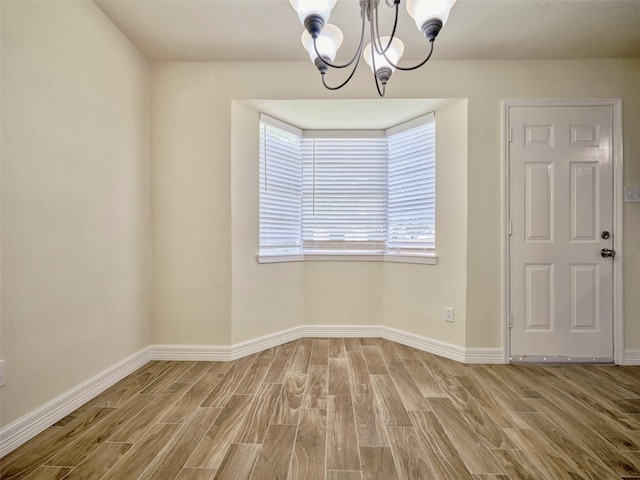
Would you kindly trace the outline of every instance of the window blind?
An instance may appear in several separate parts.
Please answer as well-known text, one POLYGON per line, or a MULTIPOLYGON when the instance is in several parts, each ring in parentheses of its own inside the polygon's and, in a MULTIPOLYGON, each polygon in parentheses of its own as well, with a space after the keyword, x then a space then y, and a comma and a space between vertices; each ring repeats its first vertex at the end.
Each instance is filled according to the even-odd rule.
POLYGON ((342 132, 341 137, 324 134, 320 137, 305 136, 302 143, 303 173, 302 232, 304 251, 342 250, 355 251, 384 251, 386 237, 385 226, 386 221, 387 157, 386 139, 381 135, 363 137, 342 132))
POLYGON ((265 115, 260 116, 260 255, 294 255, 308 253, 337 253, 413 254, 420 256, 433 253, 435 248, 435 121, 433 113, 383 131, 304 131, 265 115))
POLYGON ((428 115, 388 130, 388 174, 387 215, 387 252, 417 252, 433 250, 435 246, 435 120, 433 114, 428 115))
POLYGON ((261 254, 291 254, 302 253, 301 229, 302 219, 302 179, 301 146, 302 131, 265 115, 260 116, 260 165, 259 169, 260 209, 259 241, 261 254))

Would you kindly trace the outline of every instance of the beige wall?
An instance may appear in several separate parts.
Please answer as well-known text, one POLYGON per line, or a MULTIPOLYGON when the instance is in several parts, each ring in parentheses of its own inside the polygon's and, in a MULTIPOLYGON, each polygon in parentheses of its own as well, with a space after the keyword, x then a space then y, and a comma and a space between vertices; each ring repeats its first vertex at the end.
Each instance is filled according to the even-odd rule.
POLYGON ((467 100, 458 100, 438 109, 436 113, 436 222, 438 263, 434 266, 424 265, 385 263, 383 271, 384 294, 383 325, 462 347, 465 344, 467 274, 466 270, 467 258, 467 115, 467 100), (444 306, 454 308, 454 323, 444 323, 443 318, 444 306))
POLYGON ((1 355, 6 361, 6 385, 0 389, 1 421, 2 427, 150 345, 150 128, 149 63, 92 2, 2 2, 1 47, 2 159, 1 355))
POLYGON ((255 257, 258 251, 259 159, 259 112, 243 102, 233 102, 231 116, 231 216, 232 302, 231 343, 235 344, 301 325, 304 317, 304 264, 299 262, 259 265, 255 257))
POLYGON ((152 287, 152 344, 228 345, 231 341, 231 161, 231 98, 222 93, 229 89, 208 64, 155 64, 152 75, 152 184, 153 264, 152 287))
MULTIPOLYGON (((625 348, 640 350, 640 295, 638 295, 638 285, 640 285, 640 203, 626 203, 624 207, 624 251, 625 341, 625 348)), ((622 81, 624 153, 625 160, 624 169, 624 186, 640 186, 640 110, 640 61, 629 62, 624 63, 622 67, 623 77, 622 81)))
MULTIPOLYGON (((451 107, 447 120, 464 131, 452 164, 438 165, 438 226, 445 239, 447 230, 460 232, 442 245, 442 259, 436 267, 392 264, 324 263, 257 265, 254 258, 257 249, 256 138, 243 138, 246 126, 230 132, 236 115, 245 122, 257 121, 257 114, 242 101, 248 99, 375 98, 375 90, 364 68, 347 88, 333 94, 322 89, 314 67, 307 63, 158 63, 153 65, 154 185, 154 250, 153 343, 226 344, 239 342, 301 324, 385 325, 465 347, 502 347, 502 304, 501 211, 502 205, 501 100, 512 98, 623 98, 626 130, 638 125, 637 60, 586 60, 582 61, 436 61, 417 72, 395 74, 387 91, 390 98, 464 98, 468 101, 451 107), (442 306, 456 307, 456 324, 443 325, 442 306), (452 188, 449 198, 443 188, 452 188)), ((636 205, 626 205, 625 264, 627 293, 640 265, 633 237, 627 232, 637 232, 640 221, 636 205)), ((626 349, 640 349, 640 329, 634 325, 640 308, 627 294, 625 315, 627 324, 626 349)), ((638 184, 637 167, 628 165, 635 159, 627 158, 625 184, 638 184)), ((640 139, 628 133, 625 138, 625 151, 638 151, 640 139)))

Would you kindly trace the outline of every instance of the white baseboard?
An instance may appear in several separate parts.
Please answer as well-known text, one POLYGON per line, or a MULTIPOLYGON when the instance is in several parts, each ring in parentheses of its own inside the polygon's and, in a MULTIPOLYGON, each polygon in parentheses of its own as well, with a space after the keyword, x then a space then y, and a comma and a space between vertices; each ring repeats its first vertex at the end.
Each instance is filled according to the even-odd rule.
MULTIPOLYGON (((152 345, 131 356, 12 423, 0 430, 0 458, 34 437, 117 382, 152 360, 203 361, 229 361, 237 359, 305 337, 347 337, 382 338, 463 363, 504 363, 502 349, 478 349, 466 348, 384 326, 303 325, 229 346, 189 345, 152 345)), ((625 352, 625 364, 640 364, 640 351, 625 352)))
POLYGON ((303 325, 260 337, 230 346, 180 345, 151 345, 151 360, 226 361, 234 360, 305 337, 382 337, 383 328, 379 326, 351 326, 329 325, 303 325))
POLYGON ((108 388, 146 364, 150 359, 150 348, 147 347, 52 400, 41 407, 31 412, 25 416, 0 429, 0 458, 4 456, 60 420, 108 388))
POLYGON ((228 361, 232 360, 232 346, 184 345, 153 345, 150 347, 151 355, 150 353, 151 360, 176 361, 228 361))
POLYGON ((640 350, 625 350, 623 356, 623 360, 622 364, 625 365, 640 365, 640 350))
POLYGON ((431 339, 385 326, 357 325, 303 325, 231 346, 173 345, 155 345, 151 347, 151 359, 156 360, 224 361, 235 360, 304 337, 339 337, 382 338, 397 342, 417 349, 463 363, 475 364, 482 363, 504 363, 504 359, 502 349, 470 349, 431 339))
POLYGON ((350 338, 354 338, 358 337, 363 338, 382 338, 384 333, 384 326, 358 325, 305 325, 303 327, 304 337, 314 337, 350 338))
POLYGON ((383 338, 423 351, 430 353, 463 363, 465 359, 465 349, 455 345, 431 339, 389 327, 384 327, 383 338))
POLYGON ((304 327, 299 326, 293 328, 242 342, 231 347, 231 359, 233 360, 257 353, 304 337, 304 327))
POLYGON ((383 338, 452 360, 467 364, 504 364, 504 358, 502 349, 498 348, 489 349, 487 348, 467 348, 436 340, 388 327, 383 327, 383 338))
POLYGON ((499 348, 466 348, 464 364, 504 364, 505 362, 503 349, 499 348))
POLYGON ((203 345, 151 345, 151 360, 196 361, 229 361, 241 358, 303 337, 303 327, 295 327, 290 329, 278 332, 229 346, 203 345))

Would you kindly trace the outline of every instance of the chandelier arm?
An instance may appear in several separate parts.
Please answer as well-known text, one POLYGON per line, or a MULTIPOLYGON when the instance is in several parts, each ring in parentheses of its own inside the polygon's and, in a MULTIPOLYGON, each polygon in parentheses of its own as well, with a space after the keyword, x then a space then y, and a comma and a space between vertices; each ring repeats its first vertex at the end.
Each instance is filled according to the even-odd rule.
POLYGON ((403 67, 399 66, 394 63, 387 57, 385 53, 382 54, 387 62, 394 68, 403 71, 410 71, 415 70, 419 68, 425 64, 429 60, 432 55, 434 47, 434 41, 430 39, 430 49, 428 54, 426 58, 422 61, 416 65, 411 67, 403 67))
MULTIPOLYGON (((372 51, 371 62, 372 69, 373 71, 373 75, 377 91, 380 97, 384 97, 386 90, 386 82, 381 82, 377 75, 377 71, 375 61, 375 56, 372 51), (380 88, 382 83, 382 89, 380 88)), ((372 28, 370 30, 371 42, 373 45, 374 41, 375 34, 372 28)))
MULTIPOLYGON (((371 65, 374 77, 376 84, 377 89, 378 87, 378 92, 380 95, 380 89, 378 85, 378 79, 376 73, 376 67, 375 56, 372 50, 371 59, 371 65)), ((375 36, 376 36, 373 28, 370 28, 370 41, 372 45, 374 44, 375 40, 375 36)))
MULTIPOLYGON (((395 17, 392 32, 387 45, 383 50, 380 35, 378 16, 378 6, 374 4, 374 20, 371 24, 373 29, 375 30, 375 34, 372 35, 372 40, 371 42, 376 52, 380 55, 384 55, 388 51, 395 36, 396 31, 398 22, 399 8, 399 3, 395 3, 395 17)), ((392 7, 386 0, 386 4, 391 7, 392 7)))
POLYGON ((430 49, 428 54, 427 56, 423 61, 416 65, 411 67, 402 67, 395 65, 384 55, 386 60, 395 68, 402 71, 410 71, 415 70, 421 67, 431 58, 434 48, 434 41, 432 40, 428 42, 430 43, 430 49))
POLYGON ((362 26, 360 39, 360 43, 356 52, 352 59, 346 63, 341 65, 331 63, 327 58, 322 56, 318 50, 316 40, 316 38, 313 38, 313 44, 315 52, 318 58, 322 59, 325 64, 330 67, 339 69, 348 67, 354 63, 357 59, 359 62, 359 57, 361 53, 364 42, 365 23, 365 19, 363 15, 362 22, 362 26))
POLYGON ((327 85, 326 81, 325 80, 325 73, 327 72, 321 72, 322 82, 324 87, 329 90, 337 90, 345 86, 351 79, 354 75, 356 71, 359 64, 360 59, 360 55, 357 55, 357 60, 351 72, 345 81, 339 85, 334 87, 327 85))

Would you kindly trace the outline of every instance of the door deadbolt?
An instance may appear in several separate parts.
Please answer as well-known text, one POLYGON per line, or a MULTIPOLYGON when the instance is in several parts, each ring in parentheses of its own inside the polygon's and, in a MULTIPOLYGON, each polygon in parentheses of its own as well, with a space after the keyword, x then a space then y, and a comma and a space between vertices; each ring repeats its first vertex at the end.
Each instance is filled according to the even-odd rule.
POLYGON ((615 256, 615 251, 611 249, 603 248, 600 252, 601 256, 604 258, 614 258, 615 256))
POLYGON ((606 231, 602 231, 601 234, 601 238, 607 240, 605 239, 609 239, 611 235, 610 236, 610 232, 606 231))

